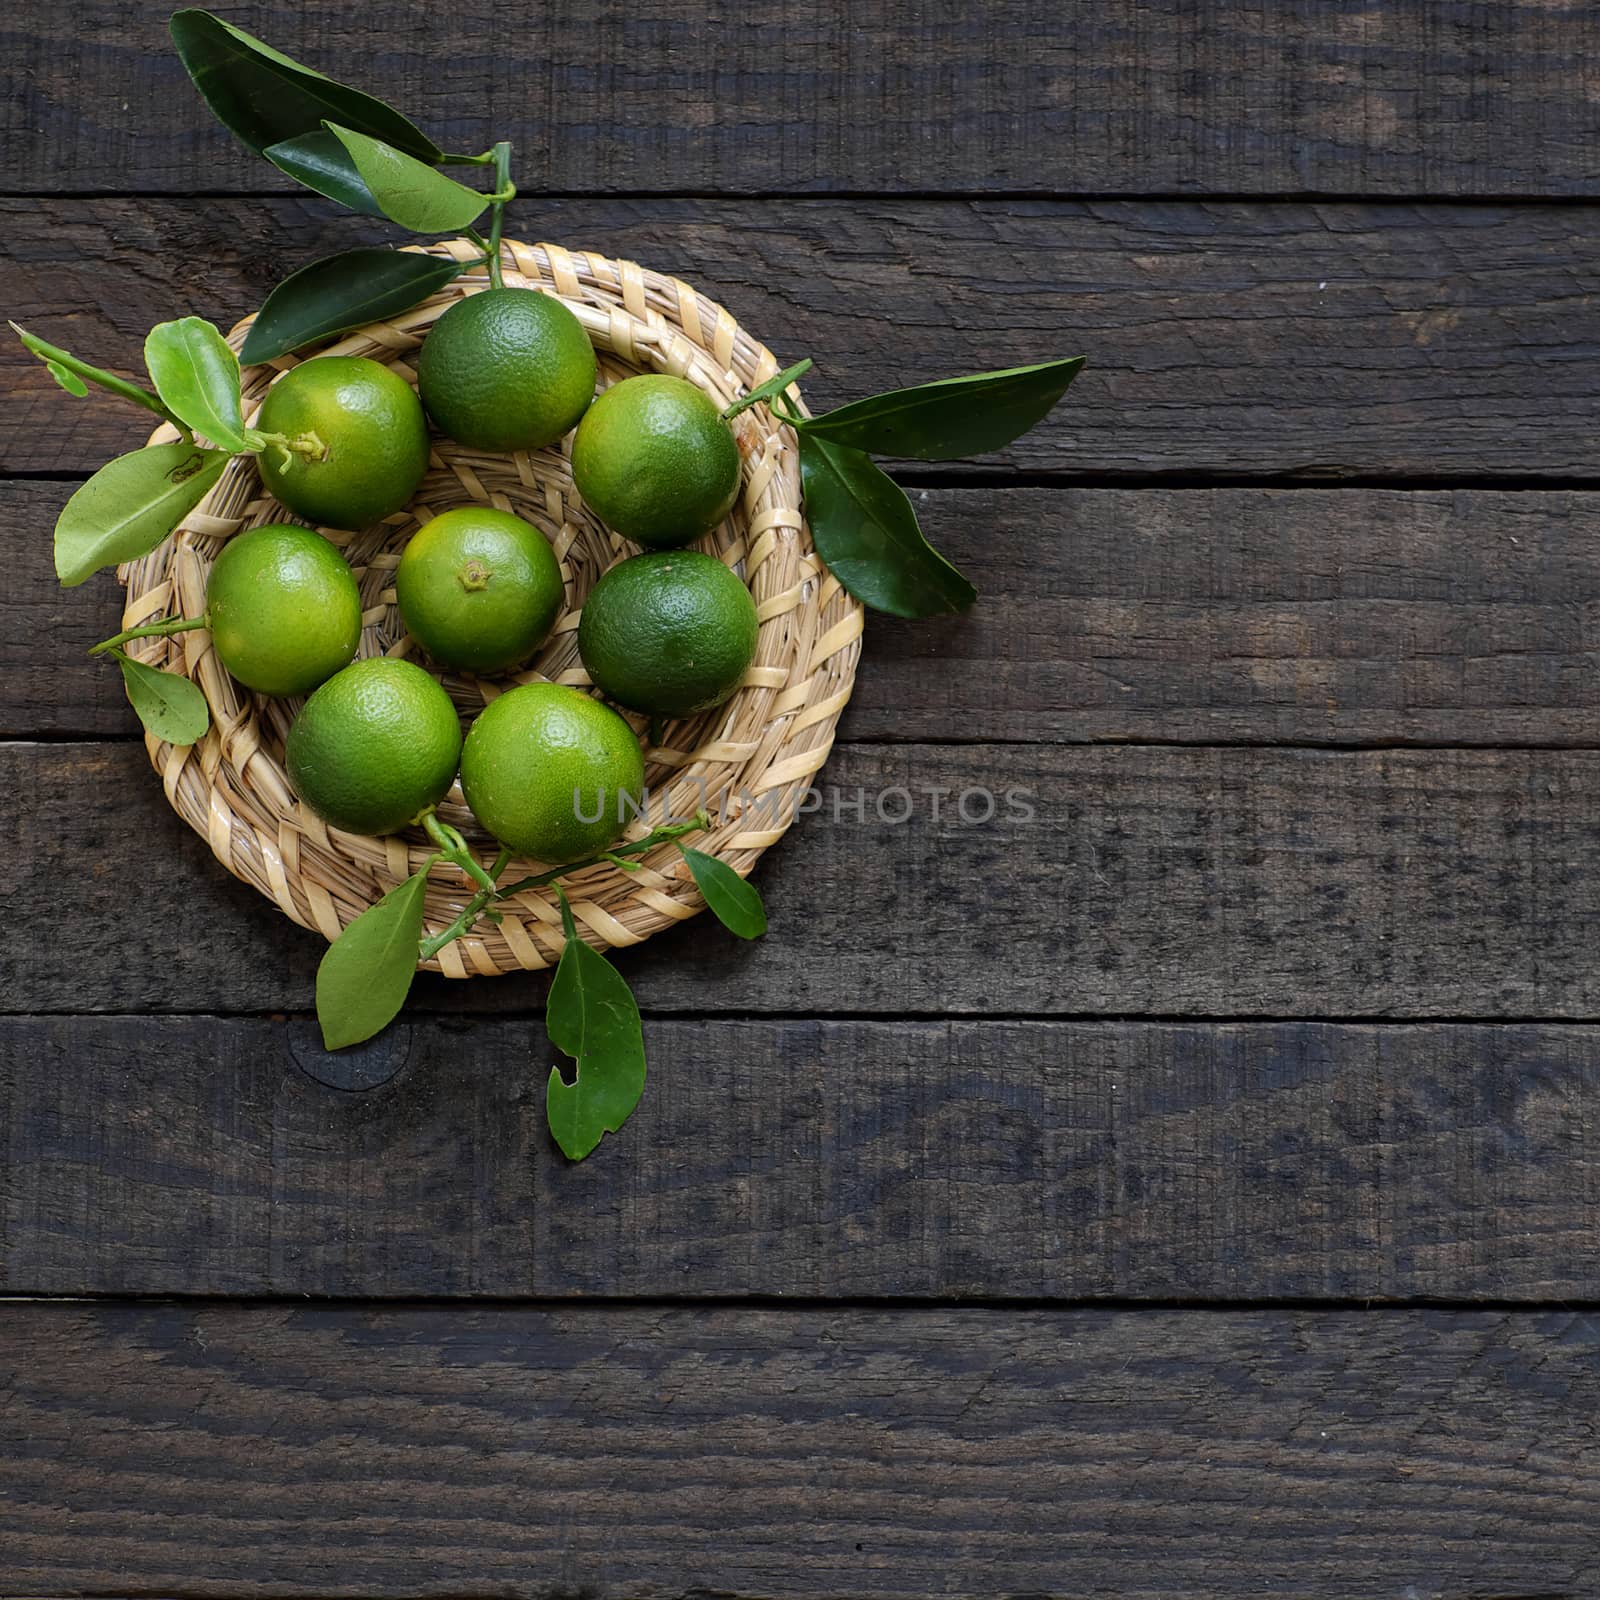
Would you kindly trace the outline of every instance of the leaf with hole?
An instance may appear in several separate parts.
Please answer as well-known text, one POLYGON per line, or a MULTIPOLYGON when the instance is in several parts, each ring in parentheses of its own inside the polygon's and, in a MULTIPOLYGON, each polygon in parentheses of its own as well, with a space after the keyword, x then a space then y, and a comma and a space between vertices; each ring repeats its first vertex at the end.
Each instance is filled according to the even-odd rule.
POLYGON ((413 232, 457 232, 473 223, 489 203, 488 195, 467 187, 391 145, 330 121, 326 126, 346 149, 359 175, 385 216, 413 232))
POLYGON ((402 1009, 415 975, 423 926, 426 868, 385 894, 377 903, 355 918, 329 947, 319 966, 316 981, 316 1008, 325 1047, 331 1050, 363 1041, 380 1032, 402 1009))
POLYGON ((813 360, 806 358, 768 379, 742 398, 729 405, 722 413, 725 420, 730 420, 758 403, 770 403, 813 366, 813 360))
POLYGON ((192 745, 204 736, 210 724, 208 705, 201 689, 186 677, 150 666, 117 650, 116 654, 130 704, 147 730, 174 746, 192 745))
POLYGON ((801 426, 813 437, 863 451, 926 460, 956 459, 998 450, 1035 426, 1057 403, 1085 363, 1080 357, 948 379, 869 397, 805 421, 801 426))
POLYGON ((283 281, 271 292, 255 319, 240 354, 246 364, 264 361, 299 349, 338 332, 397 315, 432 295, 466 270, 467 264, 420 253, 365 247, 315 261, 283 281))
POLYGON ((964 610, 976 597, 976 589, 925 540, 906 494, 862 452, 831 444, 801 429, 800 460, 805 511, 818 555, 850 593, 873 609, 912 618, 964 610))
POLYGON ((57 575, 64 586, 79 585, 100 568, 139 558, 155 548, 206 495, 231 459, 228 453, 179 442, 146 447, 118 457, 103 467, 71 496, 56 523, 54 552, 57 575))
POLYGON ((361 214, 379 217, 385 214, 359 173, 343 144, 325 127, 270 146, 262 154, 286 174, 307 187, 361 214))
POLYGON ((442 152, 410 120, 384 102, 334 80, 294 60, 242 30, 200 9, 183 9, 171 16, 170 32, 187 73, 217 118, 255 153, 320 128, 325 118, 378 139, 425 161, 435 161, 442 152))
POLYGON ((680 844, 679 848, 708 907, 724 927, 741 939, 752 940, 763 936, 767 930, 766 912, 759 891, 725 862, 716 857, 680 844))
POLYGON ((565 894, 558 888, 566 942, 547 1000, 546 1025, 550 1040, 576 1063, 576 1081, 567 1084, 558 1068, 552 1066, 547 1084, 547 1119, 552 1134, 564 1154, 573 1161, 584 1159, 599 1143, 605 1133, 618 1131, 638 1103, 645 1081, 646 1065, 639 1011, 628 986, 608 961, 579 938, 565 894))
POLYGON ((147 369, 162 401, 183 423, 221 448, 239 454, 248 448, 242 418, 239 361, 218 330, 206 320, 192 316, 156 325, 147 335, 144 352, 147 369))

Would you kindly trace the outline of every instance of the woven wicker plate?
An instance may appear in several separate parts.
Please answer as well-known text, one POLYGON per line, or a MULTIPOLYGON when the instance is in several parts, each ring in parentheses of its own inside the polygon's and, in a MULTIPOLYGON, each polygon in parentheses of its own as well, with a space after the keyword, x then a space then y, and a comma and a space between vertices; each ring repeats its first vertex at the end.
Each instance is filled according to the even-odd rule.
MULTIPOLYGON (((713 829, 689 841, 745 872, 793 821, 798 804, 829 753, 838 717, 851 692, 860 646, 862 610, 817 561, 802 515, 795 435, 758 405, 733 423, 743 462, 743 496, 726 522, 697 545, 738 570, 753 592, 761 621, 756 661, 731 701, 694 719, 668 723, 646 753, 650 825, 708 808, 713 829)), ((329 938, 423 861, 430 850, 420 831, 374 839, 331 830, 298 804, 284 777, 283 741, 301 702, 251 695, 221 668, 204 630, 131 646, 141 659, 185 673, 202 687, 212 712, 212 731, 191 749, 145 740, 170 802, 230 871, 274 900, 289 917, 329 938)), ((345 552, 356 574, 364 606, 361 655, 420 655, 399 621, 392 583, 400 552, 419 523, 456 505, 485 502, 527 518, 552 540, 566 583, 565 613, 529 668, 495 681, 450 674, 441 679, 466 717, 513 683, 544 679, 588 687, 575 644, 580 607, 601 572, 636 549, 609 532, 583 507, 573 485, 565 445, 511 456, 484 454, 435 436, 430 470, 408 509, 360 535, 322 529, 345 552)), ((720 407, 775 373, 779 363, 720 307, 680 281, 626 262, 549 245, 505 244, 504 281, 553 292, 579 316, 597 348, 602 386, 643 370, 677 373, 700 386, 720 407)), ((262 488, 253 458, 232 461, 213 492, 156 551, 119 571, 127 590, 124 626, 203 611, 209 567, 228 536, 286 516, 262 488)), ((670 844, 648 854, 635 873, 604 864, 568 878, 566 886, 584 936, 597 947, 632 945, 704 908, 679 856, 670 844)), ((504 904, 505 919, 447 947, 427 966, 455 977, 546 967, 561 950, 560 918, 552 894, 532 891, 504 904)), ((399 318, 366 326, 316 353, 371 356, 412 380, 411 360, 430 324, 455 300, 488 286, 478 270, 399 318)), ((433 934, 451 922, 470 891, 457 870, 436 866, 427 886, 426 927, 433 934)), ((466 811, 457 786, 440 809, 487 863, 496 849, 466 811)), ((296 364, 287 358, 243 373, 247 423, 278 373, 296 364)), ((428 248, 466 260, 479 253, 464 240, 428 248)), ((229 337, 237 350, 248 328, 248 318, 229 337)), ((165 426, 151 442, 176 438, 165 426)))

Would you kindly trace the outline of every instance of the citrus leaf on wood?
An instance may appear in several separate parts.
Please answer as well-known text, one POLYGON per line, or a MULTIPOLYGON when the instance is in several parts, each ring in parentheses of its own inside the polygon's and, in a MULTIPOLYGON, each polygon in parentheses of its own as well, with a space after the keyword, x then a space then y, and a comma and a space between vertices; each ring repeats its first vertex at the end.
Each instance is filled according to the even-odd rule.
POLYGON ((361 214, 376 216, 385 214, 361 177, 343 144, 331 133, 320 127, 314 131, 270 146, 262 153, 275 166, 307 187, 361 214))
POLYGON ((236 453, 246 451, 241 405, 239 361, 218 330, 206 320, 192 316, 155 325, 147 336, 144 349, 146 367, 162 401, 183 423, 221 448, 236 453))
POLYGON ((803 429, 814 437, 859 450, 924 460, 949 460, 998 450, 1035 426, 1061 398, 1085 362, 1079 357, 953 378, 866 398, 805 421, 803 429))
POLYGON ((467 264, 423 254, 367 247, 315 261, 283 281, 269 294, 246 338, 240 357, 246 364, 264 361, 302 348, 324 337, 398 314, 414 306, 459 276, 467 264))
POLYGON ((231 459, 228 453, 179 442, 146 447, 115 458, 72 494, 55 528, 55 568, 63 586, 79 585, 102 567, 133 560, 149 552, 203 499, 231 459))
POLYGON ((436 160, 442 151, 407 118, 383 101, 334 80, 290 58, 241 29, 199 9, 184 9, 173 14, 168 26, 183 65, 210 109, 244 144, 259 155, 271 146, 318 129, 326 118, 381 140, 425 161, 436 160))
POLYGON ((316 1009, 326 1049, 333 1050, 369 1039, 392 1021, 404 1004, 417 968, 423 923, 426 871, 419 871, 383 896, 377 903, 355 918, 330 946, 319 965, 316 982, 316 1009))
POLYGON ((52 378, 63 390, 76 397, 85 397, 88 392, 87 384, 76 374, 55 360, 47 360, 45 365, 52 378))
POLYGON ((862 452, 817 439, 807 427, 800 433, 800 458, 805 512, 819 556, 847 590, 869 607, 903 617, 918 617, 962 610, 976 598, 976 589, 924 539, 906 494, 862 452))
POLYGON ((153 667, 117 651, 117 658, 130 704, 147 730, 174 746, 192 745, 204 736, 210 724, 208 705, 201 689, 186 677, 153 667))
POLYGON ((707 905, 723 926, 740 938, 749 940, 761 937, 767 930, 766 914, 759 891, 725 862, 713 856, 680 844, 679 848, 689 866, 692 876, 707 905))
POLYGON ((345 148, 360 176, 385 216, 414 232, 458 231, 474 222, 490 202, 487 195, 464 186, 435 169, 383 141, 329 121, 327 128, 345 148))
POLYGON ((547 1122, 558 1145, 569 1160, 581 1160, 597 1146, 605 1133, 618 1131, 638 1103, 645 1081, 646 1064, 639 1011, 627 984, 606 959, 579 938, 566 897, 558 888, 566 941, 547 999, 546 1024, 551 1041, 576 1062, 576 1081, 566 1084, 559 1069, 552 1066, 547 1084, 547 1122))

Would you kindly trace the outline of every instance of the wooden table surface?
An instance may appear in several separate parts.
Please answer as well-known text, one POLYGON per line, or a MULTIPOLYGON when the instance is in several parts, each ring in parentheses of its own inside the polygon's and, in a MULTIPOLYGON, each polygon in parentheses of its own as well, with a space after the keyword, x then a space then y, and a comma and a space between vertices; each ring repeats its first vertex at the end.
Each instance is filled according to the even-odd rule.
MULTIPOLYGON (((619 958, 645 1012, 652 1081, 628 1128, 580 1167, 564 1164, 543 1130, 543 979, 419 983, 412 1008, 363 1058, 388 1087, 349 1094, 319 1084, 311 985, 322 945, 225 873, 167 807, 114 678, 82 655, 119 617, 115 583, 56 587, 48 530, 71 486, 143 433, 114 403, 71 402, 13 345, 1 349, 0 775, 10 801, 0 1091, 0 1596, 322 1597, 1449 1596, 1600 1595, 1600 670, 1600 94, 1595 17, 1583 6, 1422 0, 1248 8, 1183 0, 577 4, 271 2, 227 12, 287 51, 396 100, 452 149, 516 140, 515 235, 625 255, 705 285, 785 360, 814 356, 813 405, 956 372, 1084 352, 1092 364, 1055 418, 1000 458, 903 472, 930 532, 984 591, 971 616, 911 625, 871 618, 859 685, 823 779, 834 791, 1026 789, 1034 817, 805 820, 759 868, 773 931, 748 948, 701 921, 619 958)), ((189 311, 229 325, 293 267, 385 231, 291 187, 211 122, 166 46, 160 7, 24 0, 4 23, 0 308, 86 356, 129 367, 150 324, 189 311)))

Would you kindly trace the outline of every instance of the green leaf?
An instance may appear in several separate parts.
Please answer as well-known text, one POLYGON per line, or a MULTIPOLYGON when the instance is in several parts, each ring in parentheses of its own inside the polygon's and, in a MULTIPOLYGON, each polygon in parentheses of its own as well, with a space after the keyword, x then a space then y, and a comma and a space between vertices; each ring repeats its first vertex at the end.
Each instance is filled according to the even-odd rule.
POLYGON ((217 118, 258 155, 270 146, 319 130, 325 118, 383 141, 425 161, 435 161, 442 152, 412 122, 386 103, 304 66, 244 31, 200 9, 176 11, 169 25, 176 48, 191 79, 217 118))
POLYGON ((279 169, 306 186, 361 214, 383 217, 383 211, 360 175, 342 143, 323 127, 268 147, 262 154, 279 169))
POLYGON ((850 593, 874 609, 905 617, 918 617, 964 610, 976 597, 976 589, 923 538, 913 510, 903 491, 862 452, 827 443, 804 428, 800 435, 800 460, 805 512, 819 556, 850 593))
POLYGON ((471 225, 488 205, 488 195, 465 186, 389 144, 329 121, 326 126, 346 149, 357 171, 386 217, 415 232, 453 232, 471 225))
POLYGON ((1080 357, 949 379, 866 398, 804 422, 803 429, 815 437, 855 449, 924 460, 954 459, 998 450, 1036 425, 1060 399, 1085 363, 1080 357))
POLYGON ((813 361, 808 357, 770 378, 742 398, 729 405, 722 413, 724 420, 729 420, 758 403, 769 403, 812 367, 813 361))
POLYGON ((726 928, 740 938, 748 940, 759 938, 767 932, 766 914, 759 891, 725 862, 713 856, 680 844, 679 848, 708 907, 726 928))
POLYGON ((619 1130, 642 1095, 646 1068, 639 1009, 625 982, 606 959, 578 938, 568 900, 558 886, 566 943, 547 998, 546 1027, 553 1044, 576 1061, 576 1081, 568 1085, 557 1067, 551 1069, 547 1085, 547 1118, 552 1135, 565 1155, 573 1161, 584 1159, 599 1143, 604 1133, 619 1130))
POLYGON ((163 402, 183 423, 221 448, 238 454, 246 450, 241 406, 239 361, 218 330, 206 320, 192 316, 156 325, 147 335, 144 351, 147 369, 163 402))
POLYGON ((63 586, 79 585, 102 567, 139 558, 157 546, 214 485, 231 457, 226 453, 179 442, 146 447, 114 459, 79 488, 68 501, 55 527, 55 567, 63 586))
POLYGON ((396 1016, 405 1002, 417 967, 423 923, 426 873, 423 869, 383 896, 377 903, 355 918, 331 945, 319 965, 316 982, 316 1009, 326 1049, 336 1049, 372 1038, 396 1016))
POLYGON ((70 353, 35 336, 13 321, 9 325, 25 348, 44 363, 56 382, 70 393, 80 397, 87 393, 84 383, 93 383, 107 391, 141 406, 165 418, 169 415, 162 403, 153 393, 110 372, 83 361, 70 353))
POLYGON ((156 668, 130 657, 118 650, 116 654, 130 704, 146 729, 174 746, 192 745, 204 736, 210 724, 208 705, 201 689, 186 677, 156 668))
POLYGON ((52 378, 63 390, 76 397, 85 397, 88 392, 87 384, 76 374, 55 360, 46 360, 45 365, 52 378))
POLYGON ((431 295, 466 270, 468 264, 422 254, 367 247, 315 261, 283 281, 268 296, 246 338, 240 357, 247 365, 297 350, 330 335, 401 313, 431 295))

